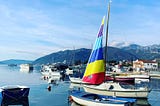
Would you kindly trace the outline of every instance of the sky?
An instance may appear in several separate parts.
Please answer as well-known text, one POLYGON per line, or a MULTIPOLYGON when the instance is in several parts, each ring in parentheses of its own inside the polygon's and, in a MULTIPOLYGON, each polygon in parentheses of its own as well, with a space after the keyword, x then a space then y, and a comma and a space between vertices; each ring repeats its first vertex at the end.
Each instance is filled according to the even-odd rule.
MULTIPOLYGON (((70 50, 82 48, 91 48, 96 38, 103 16, 107 14, 107 9, 109 0, 0 0, 0 60, 17 59, 30 60, 34 60, 40 57, 50 54, 54 52, 70 49, 70 50)), ((109 33, 108 44, 111 46, 129 45, 127 44, 135 43, 143 46, 155 44, 159 44, 160 40, 158 36, 160 35, 160 0, 112 0, 111 5, 109 25, 109 33)), ((105 36, 105 29, 104 34, 105 36)))

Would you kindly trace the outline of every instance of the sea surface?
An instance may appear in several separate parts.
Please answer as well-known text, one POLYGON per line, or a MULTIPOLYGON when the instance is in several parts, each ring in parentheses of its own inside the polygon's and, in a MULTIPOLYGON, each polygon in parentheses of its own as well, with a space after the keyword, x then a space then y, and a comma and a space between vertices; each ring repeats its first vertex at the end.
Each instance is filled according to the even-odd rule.
MULTIPOLYGON (((4 102, 1 98, 0 100, 2 106, 6 106, 10 105, 15 106, 80 106, 76 104, 68 102, 69 92, 71 88, 70 85, 69 81, 61 81, 56 84, 52 84, 51 87, 51 91, 47 91, 49 90, 47 88, 49 84, 44 80, 42 80, 42 78, 39 67, 34 67, 34 69, 32 72, 28 73, 21 72, 19 67, 12 67, 5 65, 0 65, 0 86, 9 85, 23 85, 28 86, 30 87, 30 91, 29 96, 26 100, 22 101, 10 101, 4 102)), ((151 79, 150 85, 149 85, 152 89, 152 90, 149 95, 148 100, 140 101, 142 105, 138 105, 141 106, 160 106, 160 79, 151 79)))

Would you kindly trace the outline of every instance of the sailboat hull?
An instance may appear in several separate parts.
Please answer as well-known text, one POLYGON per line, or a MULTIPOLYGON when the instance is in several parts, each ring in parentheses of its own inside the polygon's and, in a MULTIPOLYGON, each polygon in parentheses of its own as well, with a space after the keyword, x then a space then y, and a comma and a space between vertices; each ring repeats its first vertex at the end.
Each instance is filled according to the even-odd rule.
POLYGON ((147 98, 150 91, 150 90, 142 88, 138 89, 127 89, 121 88, 119 85, 115 84, 114 86, 114 83, 110 84, 106 84, 104 83, 101 85, 96 86, 92 85, 88 86, 89 85, 84 85, 83 87, 86 92, 98 94, 112 96, 122 97, 137 98, 147 98), (113 86, 113 89, 111 89, 111 86, 113 86))

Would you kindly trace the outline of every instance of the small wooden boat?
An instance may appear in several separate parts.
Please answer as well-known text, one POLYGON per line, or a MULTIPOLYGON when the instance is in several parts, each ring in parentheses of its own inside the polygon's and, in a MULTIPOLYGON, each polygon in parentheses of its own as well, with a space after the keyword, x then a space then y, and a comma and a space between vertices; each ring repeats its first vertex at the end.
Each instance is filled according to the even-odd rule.
MULTIPOLYGON (((127 84, 134 84, 135 82, 135 78, 119 77, 121 78, 117 77, 114 78, 113 76, 106 75, 106 81, 110 81, 119 82, 127 84)), ((81 78, 69 77, 69 78, 71 82, 71 83, 84 84, 89 84, 90 86, 90 83, 83 82, 81 78)))
POLYGON ((123 83, 128 84, 135 84, 135 78, 129 77, 120 77, 108 75, 106 75, 106 81, 111 81, 123 83))
POLYGON ((70 98, 68 99, 72 100, 77 103, 81 105, 88 106, 133 106, 134 102, 135 104, 136 99, 126 98, 119 98, 110 96, 106 96, 90 93, 88 93, 80 91, 72 91, 70 95, 70 98))
POLYGON ((107 74, 106 79, 110 81, 121 82, 132 84, 133 83, 134 85, 134 83, 149 82, 150 80, 150 76, 146 74, 136 74, 132 73, 134 74, 130 73, 122 73, 124 74, 119 74, 114 76, 114 74, 108 75, 107 74))

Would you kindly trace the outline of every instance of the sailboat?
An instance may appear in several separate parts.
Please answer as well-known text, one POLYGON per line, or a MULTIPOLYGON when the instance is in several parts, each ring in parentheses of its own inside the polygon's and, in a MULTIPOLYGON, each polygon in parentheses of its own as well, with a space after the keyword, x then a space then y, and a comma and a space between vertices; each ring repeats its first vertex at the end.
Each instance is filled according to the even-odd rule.
POLYGON ((111 96, 124 97, 141 98, 147 98, 150 91, 151 90, 146 87, 134 88, 127 86, 127 88, 121 85, 120 83, 112 81, 110 82, 106 82, 105 78, 106 68, 106 57, 107 49, 108 31, 109 20, 110 10, 110 4, 109 2, 108 11, 108 16, 106 28, 106 41, 105 50, 103 50, 103 44, 102 46, 103 40, 103 34, 104 20, 103 20, 99 31, 98 36, 93 47, 93 49, 90 56, 84 75, 82 79, 83 82, 92 84, 94 85, 84 85, 83 87, 86 92, 98 94, 111 96))
POLYGON ((99 30, 97 39, 96 40, 93 48, 89 59, 88 62, 85 72, 83 76, 83 79, 82 79, 78 77, 79 78, 71 77, 69 75, 69 78, 72 84, 73 83, 84 84, 88 85, 93 84, 99 84, 103 82, 104 80, 108 81, 107 80, 118 82, 128 83, 128 82, 133 84, 135 79, 130 77, 131 78, 113 78, 106 75, 105 70, 105 66, 106 68, 103 54, 104 50, 103 52, 103 44, 102 46, 103 38, 103 31, 104 27, 105 15, 102 20, 102 22, 99 30))
MULTIPOLYGON (((137 99, 129 98, 116 97, 110 96, 106 96, 98 94, 93 93, 89 93, 81 91, 80 90, 78 87, 79 90, 72 90, 70 93, 69 100, 72 101, 72 100, 77 103, 84 106, 133 106, 136 100, 137 99)), ((82 82, 85 81, 87 81, 83 83, 92 84, 99 84, 104 80, 105 74, 104 67, 104 65, 105 67, 102 53, 103 49, 101 48, 96 51, 101 55, 94 58, 99 58, 100 60, 94 63, 89 65, 90 66, 86 68, 86 70, 95 69, 95 72, 97 68, 98 69, 100 70, 96 73, 85 72, 84 76, 82 80, 82 82), (99 66, 93 67, 95 64, 99 66), (91 76, 87 76, 85 75, 90 75, 91 73, 91 76), (98 77, 102 77, 103 79, 102 79, 98 77), (99 78, 99 80, 96 79, 99 78), (89 80, 92 79, 94 80, 89 80), (98 73, 99 72, 101 73, 98 73)), ((98 35, 98 40, 96 40, 97 43, 96 47, 99 48, 97 45, 103 46, 102 45, 102 36, 103 28, 105 17, 103 17, 102 24, 101 23, 100 31, 98 35)), ((94 51, 92 51, 92 56, 91 56, 89 61, 91 61, 91 62, 95 59, 91 57, 98 53, 94 53, 94 51)), ((80 85, 76 85, 76 86, 81 87, 81 83, 80 85)), ((70 83, 72 84, 74 83, 70 83)), ((72 85, 71 86, 72 89, 72 85)))

